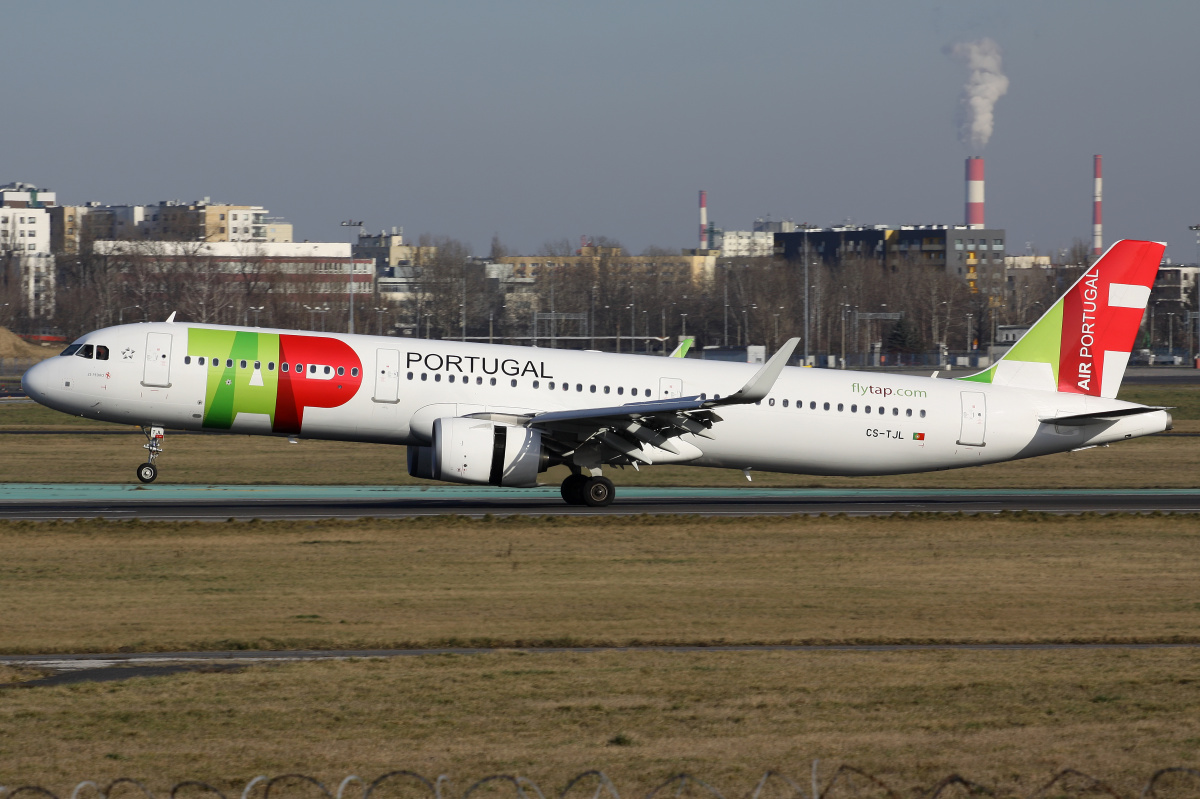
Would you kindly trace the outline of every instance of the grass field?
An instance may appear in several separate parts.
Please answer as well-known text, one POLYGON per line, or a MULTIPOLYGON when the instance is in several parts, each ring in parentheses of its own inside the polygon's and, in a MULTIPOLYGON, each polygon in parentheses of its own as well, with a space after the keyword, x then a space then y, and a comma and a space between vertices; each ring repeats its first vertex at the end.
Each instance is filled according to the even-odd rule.
POLYGON ((1050 516, 1017 514, 985 517, 805 518, 706 519, 691 517, 559 517, 476 520, 448 517, 392 521, 157 524, 96 522, 0 524, 0 652, 222 649, 630 644, 1114 641, 1200 641, 1200 518, 1192 516, 1050 516))
MULTIPOLYGON (((680 770, 698 774, 731 796, 747 796, 762 772, 776 768, 806 786, 811 760, 820 757, 826 777, 841 762, 877 775, 909 797, 955 771, 1008 795, 1028 796, 1054 773, 1070 766, 1101 778, 1134 797, 1156 766, 1195 762, 1200 735, 1200 673, 1194 652, 1081 652, 729 653, 499 653, 251 668, 240 674, 210 673, 0 693, 0 770, 7 786, 36 781, 65 795, 76 780, 137 776, 162 795, 175 780, 204 779, 235 795, 255 774, 307 773, 333 787, 350 772, 371 779, 396 767, 454 777, 447 796, 458 796, 475 779, 494 773, 518 773, 539 782, 547 796, 556 796, 570 776, 601 767, 627 796, 640 796, 680 770)), ((284 795, 317 796, 309 789, 284 795)))
MULTIPOLYGON (((925 474, 858 478, 846 478, 754 473, 754 483, 762 486, 919 488, 1194 487, 1200 484, 1200 439, 1188 436, 1154 436, 1094 449, 996 465, 925 474)), ((387 484, 412 485, 428 482, 408 477, 405 447, 306 440, 294 445, 279 437, 168 435, 159 480, 165 483, 202 484, 387 484)), ((144 460, 142 434, 131 428, 129 435, 71 436, 72 430, 120 429, 113 425, 77 419, 31 404, 0 404, 0 431, 6 454, 0 462, 0 482, 132 482, 135 467, 144 460), (5 430, 62 429, 62 435, 3 435, 5 430)), ((641 470, 607 470, 618 486, 733 486, 746 484, 740 471, 659 466, 641 470)), ((1200 433, 1200 386, 1135 386, 1129 398, 1135 401, 1176 406, 1177 432, 1200 433)), ((545 483, 558 484, 568 472, 560 466, 542 476, 545 483)))
MULTIPOLYGON (((3 651, 278 646, 344 647, 448 644, 815 641, 1002 641, 1197 640, 1200 627, 1200 521, 1191 517, 1030 516, 857 519, 547 519, 540 522, 438 518, 405 522, 172 524, 100 523, 0 524, 0 647, 3 651)), ((640 795, 679 770, 695 772, 733 796, 745 796, 765 769, 779 769, 804 784, 814 756, 829 770, 845 762, 880 776, 907 796, 954 771, 1011 795, 1028 795, 1061 768, 1080 768, 1134 796, 1155 767, 1195 763, 1200 736, 1200 651, 1126 650, 1053 651, 516 653, 290 665, 0 692, 0 780, 6 785, 37 782, 65 794, 76 780, 137 776, 161 792, 178 780, 201 778, 233 791, 258 773, 307 772, 333 786, 349 772, 370 778, 396 767, 453 776, 456 791, 489 772, 521 773, 556 793, 576 773, 599 766, 629 795, 640 795)), ((0 680, 28 680, 34 672, 7 669, 0 680)))

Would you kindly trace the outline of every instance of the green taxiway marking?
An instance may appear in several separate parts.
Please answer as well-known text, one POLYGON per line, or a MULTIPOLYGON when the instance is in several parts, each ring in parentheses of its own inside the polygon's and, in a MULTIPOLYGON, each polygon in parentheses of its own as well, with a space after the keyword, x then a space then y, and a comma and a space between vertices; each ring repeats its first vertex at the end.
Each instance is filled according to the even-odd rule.
MULTIPOLYGON (((558 485, 530 489, 463 486, 307 485, 217 485, 47 484, 0 484, 0 502, 121 500, 168 501, 194 500, 207 501, 261 499, 268 500, 429 499, 433 500, 527 498, 560 498, 558 485)), ((720 499, 777 498, 806 499, 829 499, 867 497, 927 497, 931 495, 951 499, 981 499, 1020 496, 1189 496, 1200 493, 1200 489, 911 489, 842 489, 735 487, 701 488, 618 486, 619 495, 625 499, 668 498, 720 499)))

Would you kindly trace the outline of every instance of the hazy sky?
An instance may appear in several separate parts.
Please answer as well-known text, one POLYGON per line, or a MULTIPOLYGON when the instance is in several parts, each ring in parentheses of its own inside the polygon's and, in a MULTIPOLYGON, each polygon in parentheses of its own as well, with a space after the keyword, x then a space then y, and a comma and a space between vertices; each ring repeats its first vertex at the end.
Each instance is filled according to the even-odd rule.
POLYGON ((170 198, 261 205, 294 224, 297 239, 348 240, 340 220, 461 238, 485 254, 493 234, 518 253, 534 253, 544 242, 587 235, 615 237, 629 249, 695 247, 698 189, 708 190, 710 219, 725 229, 748 229, 760 215, 809 223, 962 223, 964 157, 979 153, 987 159, 987 224, 1008 229, 1009 252, 1051 251, 1091 237, 1091 155, 1105 155, 1105 236, 1164 239, 1174 260, 1195 261, 1198 247, 1188 224, 1200 224, 1200 3, 1091 0, 740 2, 453 0, 446 2, 12 2, 0 2, 0 45, 6 67, 1 85, 0 183, 19 179, 57 191, 60 201, 147 204, 170 198), (961 143, 956 118, 968 70, 950 54, 955 45, 987 37, 999 44, 1009 88, 995 105, 994 135, 981 152, 961 143))

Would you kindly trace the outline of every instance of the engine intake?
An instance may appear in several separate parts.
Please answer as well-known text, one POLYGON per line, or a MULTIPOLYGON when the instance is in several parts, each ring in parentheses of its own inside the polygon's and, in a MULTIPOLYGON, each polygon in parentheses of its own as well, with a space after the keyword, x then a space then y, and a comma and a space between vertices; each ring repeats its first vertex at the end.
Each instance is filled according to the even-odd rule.
POLYGON ((512 487, 536 487, 538 473, 549 468, 550 458, 541 440, 541 431, 464 417, 443 417, 434 421, 432 446, 408 446, 408 467, 410 475, 419 478, 470 484, 512 487))

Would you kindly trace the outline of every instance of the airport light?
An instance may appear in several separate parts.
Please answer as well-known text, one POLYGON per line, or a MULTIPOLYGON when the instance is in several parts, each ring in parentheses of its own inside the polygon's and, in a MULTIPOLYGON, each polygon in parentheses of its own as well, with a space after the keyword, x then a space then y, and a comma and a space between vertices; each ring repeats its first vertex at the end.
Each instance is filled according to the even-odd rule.
POLYGON ((136 308, 140 308, 142 306, 134 304, 136 305, 125 306, 119 310, 119 324, 123 324, 123 314, 124 310, 136 308))
MULTIPOLYGON (((354 305, 355 293, 354 272, 355 266, 353 252, 353 242, 349 260, 349 310, 348 333, 352 334, 355 332, 354 327, 354 305)), ((361 236, 363 221, 346 220, 339 224, 344 227, 358 227, 361 236)))

